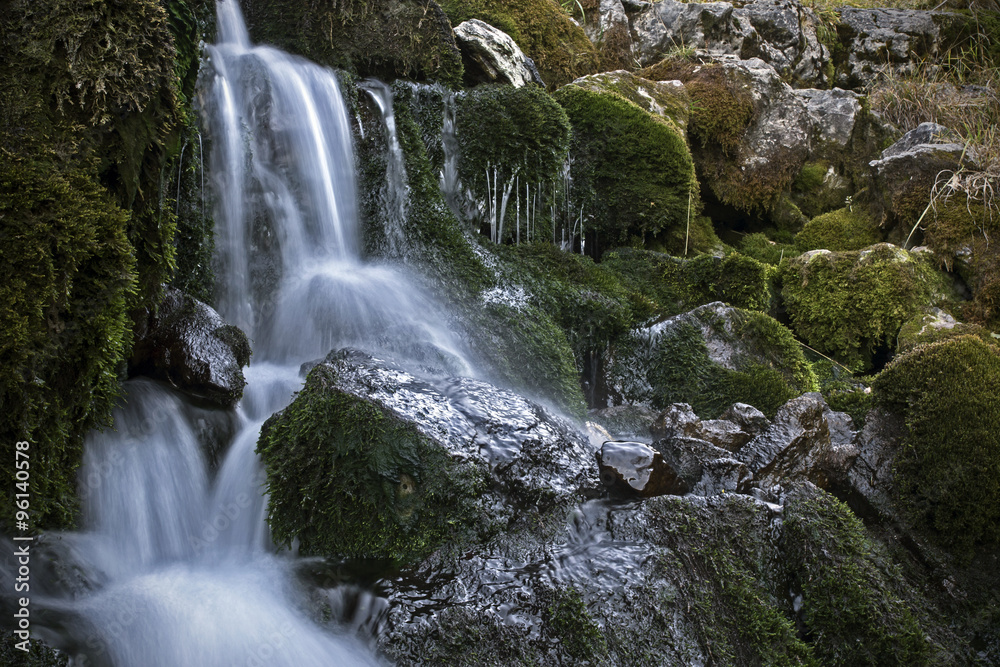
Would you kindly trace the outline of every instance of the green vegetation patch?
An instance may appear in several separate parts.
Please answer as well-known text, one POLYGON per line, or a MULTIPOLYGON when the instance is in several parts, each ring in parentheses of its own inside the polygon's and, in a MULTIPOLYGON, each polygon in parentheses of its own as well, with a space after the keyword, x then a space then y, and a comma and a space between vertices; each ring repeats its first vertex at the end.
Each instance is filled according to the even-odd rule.
POLYGON ((967 554, 978 545, 1000 545, 1000 399, 1000 349, 974 336, 964 336, 918 347, 893 361, 875 379, 873 386, 877 402, 905 416, 909 432, 897 460, 897 481, 902 499, 912 521, 938 539, 942 545, 959 554, 967 554))
POLYGON ((795 244, 798 250, 805 251, 820 249, 835 251, 843 251, 860 250, 881 241, 881 236, 875 222, 870 215, 859 206, 840 209, 819 215, 805 224, 803 228, 795 237, 795 244))
POLYGON ((678 402, 688 403, 701 418, 715 419, 734 402, 743 402, 754 406, 772 417, 779 407, 795 396, 817 389, 816 379, 797 342, 790 331, 771 317, 762 313, 737 309, 722 309, 709 305, 647 329, 636 331, 613 352, 609 371, 610 381, 622 399, 631 402, 648 402, 655 408, 661 409, 678 402), (714 347, 722 345, 732 350, 726 365, 711 358, 706 336, 710 336, 714 347))
POLYGON ((705 251, 721 245, 708 219, 699 215, 701 206, 693 162, 682 134, 669 120, 651 114, 616 94, 595 92, 575 87, 566 87, 556 92, 555 97, 566 110, 573 128, 571 149, 572 207, 583 210, 588 237, 602 249, 655 239, 672 253, 705 251))
POLYGON ((855 370, 871 368, 872 356, 880 346, 894 349, 896 337, 902 324, 930 305, 943 288, 940 274, 924 260, 889 244, 878 244, 866 250, 834 253, 820 252, 801 256, 781 267, 782 294, 794 331, 811 346, 855 370))
POLYGON ((917 614, 897 592, 895 582, 902 577, 884 551, 867 537, 862 523, 844 504, 822 491, 817 490, 811 493, 794 492, 785 503, 783 548, 792 577, 792 588, 801 596, 799 618, 804 626, 805 636, 820 664, 833 666, 880 665, 935 665, 917 614))
POLYGON ((573 21, 559 3, 554 0, 442 0, 440 4, 454 27, 472 18, 481 20, 507 33, 534 62, 547 86, 554 89, 579 77, 598 71, 600 67, 600 55, 581 27, 573 21))
POLYGON ((305 386, 288 408, 270 418, 263 426, 257 448, 266 467, 269 497, 268 520, 276 543, 287 545, 298 537, 302 554, 389 560, 400 563, 415 563, 446 542, 455 542, 473 530, 478 520, 476 500, 483 491, 487 472, 467 463, 454 462, 446 450, 383 405, 339 389, 336 368, 324 362, 310 371, 305 386))

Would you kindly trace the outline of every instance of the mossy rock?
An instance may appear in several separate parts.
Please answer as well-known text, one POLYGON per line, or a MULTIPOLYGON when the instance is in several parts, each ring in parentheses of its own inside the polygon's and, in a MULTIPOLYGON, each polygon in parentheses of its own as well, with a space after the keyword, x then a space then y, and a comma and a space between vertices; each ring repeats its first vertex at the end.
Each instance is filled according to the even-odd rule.
POLYGON ((571 155, 572 190, 569 199, 574 209, 582 207, 588 243, 599 257, 601 250, 621 245, 632 245, 633 240, 656 242, 673 253, 708 251, 721 245, 708 219, 699 215, 701 206, 693 162, 682 134, 674 124, 661 117, 650 114, 624 98, 612 93, 600 93, 576 87, 565 87, 554 94, 566 110, 573 128, 571 155))
POLYGON ((918 347, 896 359, 876 377, 873 386, 878 403, 905 416, 908 432, 896 464, 896 478, 902 503, 910 520, 947 548, 960 555, 969 555, 975 547, 1000 545, 1000 400, 1000 348, 974 336, 962 336, 918 347))
POLYGON ((801 605, 798 615, 804 635, 821 665, 938 665, 920 622, 920 610, 911 607, 913 602, 901 596, 900 572, 882 548, 867 536, 863 524, 845 505, 830 495, 811 486, 794 490, 786 502, 783 514, 784 535, 782 541, 786 565, 792 574, 791 586, 801 605))
MULTIPOLYGON (((514 201, 504 210, 498 201, 515 186, 514 197, 518 201, 529 187, 533 193, 540 186, 546 186, 560 175, 569 148, 570 124, 565 111, 552 97, 536 86, 485 85, 477 87, 457 97, 455 118, 459 151, 458 169, 464 186, 469 188, 483 213, 491 207, 503 209, 497 214, 496 242, 514 241, 520 237, 514 201)), ((489 234, 490 223, 482 220, 481 229, 489 234)))
POLYGON ((993 332, 977 324, 958 321, 948 313, 938 308, 932 308, 903 324, 898 335, 896 348, 897 354, 906 353, 922 345, 939 342, 961 336, 975 336, 987 343, 1000 346, 1000 335, 993 332))
POLYGON ((257 446, 267 470, 269 498, 268 519, 276 542, 285 545, 298 538, 302 553, 413 564, 442 548, 460 550, 503 529, 513 532, 536 529, 525 507, 538 512, 564 512, 581 490, 598 484, 587 443, 564 422, 520 396, 471 378, 451 378, 429 374, 420 377, 352 349, 334 352, 310 371, 305 386, 288 408, 266 421, 257 446))
POLYGON ((566 86, 598 92, 614 93, 628 100, 652 114, 664 117, 672 122, 686 135, 693 104, 685 86, 679 84, 675 81, 656 81, 645 79, 630 72, 620 70, 591 75, 577 79, 566 86))
POLYGON ((610 352, 607 370, 609 390, 615 403, 639 403, 662 409, 674 403, 688 403, 702 419, 714 419, 735 402, 749 403, 771 417, 789 399, 818 388, 816 379, 798 344, 789 330, 768 315, 712 303, 646 328, 633 331, 630 336, 610 352))
POLYGON ((877 244, 865 250, 840 252, 814 251, 804 254, 781 267, 782 295, 794 331, 811 346, 855 370, 872 368, 873 358, 879 350, 893 350, 901 326, 925 308, 943 300, 947 293, 943 276, 924 258, 888 244, 877 244))
POLYGON ((861 206, 843 208, 820 215, 807 222, 802 229, 795 237, 795 246, 800 251, 823 249, 834 251, 846 251, 861 250, 881 241, 881 235, 875 222, 861 206))
POLYGON ((441 5, 451 21, 451 25, 457 25, 469 19, 479 19, 510 35, 526 55, 532 58, 547 86, 554 89, 579 77, 598 71, 601 57, 580 26, 576 24, 555 0, 442 0, 441 5))
POLYGON ((348 70, 363 77, 370 76, 386 80, 401 78, 438 81, 456 87, 461 86, 463 73, 462 59, 447 17, 438 3, 413 0, 349 0, 331 3, 313 3, 302 0, 242 0, 249 32, 254 41, 270 44, 327 66, 348 70))
POLYGON ((91 172, 62 168, 53 160, 24 161, 4 151, 0 168, 0 240, 4 249, 0 259, 0 300, 3 304, 0 340, 0 392, 5 414, 1 432, 5 450, 3 498, 13 506, 14 480, 14 442, 29 441, 32 462, 37 462, 39 474, 32 476, 32 523, 37 526, 64 527, 72 525, 76 514, 75 472, 81 458, 83 436, 90 428, 106 424, 118 392, 118 370, 132 342, 128 308, 135 286, 135 260, 126 233, 128 213, 117 206, 91 172))
POLYGON ((792 183, 791 194, 793 200, 805 216, 811 218, 843 207, 846 199, 852 197, 853 189, 851 179, 839 173, 834 165, 825 160, 816 160, 805 163, 792 183))
POLYGON ((773 266, 778 266, 786 259, 792 259, 800 254, 797 248, 794 244, 772 240, 768 235, 762 232, 757 232, 744 235, 736 246, 739 252, 760 262, 773 266))

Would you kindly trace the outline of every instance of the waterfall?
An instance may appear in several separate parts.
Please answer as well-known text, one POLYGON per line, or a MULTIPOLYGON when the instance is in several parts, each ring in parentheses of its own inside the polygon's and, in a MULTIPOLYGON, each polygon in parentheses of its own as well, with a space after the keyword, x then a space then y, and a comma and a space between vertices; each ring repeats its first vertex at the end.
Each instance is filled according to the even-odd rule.
POLYGON ((429 365, 467 376, 474 370, 461 341, 448 329, 449 313, 402 268, 364 262, 359 249, 358 211, 350 121, 335 73, 267 46, 252 46, 235 0, 218 0, 219 43, 208 47, 201 96, 206 132, 211 139, 210 173, 216 201, 218 304, 223 317, 243 328, 253 342, 253 362, 246 372, 248 384, 236 413, 196 407, 177 392, 147 379, 129 380, 122 405, 114 412, 114 429, 88 435, 80 480, 85 526, 82 531, 41 537, 52 574, 45 589, 32 596, 37 635, 83 664, 147 667, 247 665, 310 666, 379 664, 369 649, 349 633, 315 623, 305 611, 311 605, 292 573, 294 559, 275 551, 265 521, 264 475, 254 450, 263 421, 287 405, 302 382, 299 366, 342 346, 356 346, 412 366, 429 365), (206 418, 232 426, 217 470, 208 465, 204 433, 227 429, 205 427, 206 418))

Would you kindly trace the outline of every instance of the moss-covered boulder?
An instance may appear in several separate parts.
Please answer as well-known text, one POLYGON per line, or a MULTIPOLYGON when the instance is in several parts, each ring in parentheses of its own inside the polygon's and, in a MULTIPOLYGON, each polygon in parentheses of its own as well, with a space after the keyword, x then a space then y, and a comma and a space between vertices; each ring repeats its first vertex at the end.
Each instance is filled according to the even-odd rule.
POLYGON ((352 0, 330 3, 315 3, 302 0, 242 0, 248 28, 254 41, 271 44, 321 64, 387 80, 403 77, 438 81, 454 86, 461 85, 463 72, 462 59, 447 17, 438 3, 413 0, 352 0))
POLYGON ((268 520, 276 542, 288 544, 297 537, 302 553, 408 563, 418 562, 435 550, 449 545, 455 548, 487 537, 499 530, 530 530, 534 516, 566 506, 577 493, 598 486, 589 444, 563 421, 515 394, 470 378, 420 378, 362 353, 347 350, 333 353, 309 372, 305 386, 290 406, 264 424, 257 447, 267 471, 269 496, 268 520))
POLYGON ((599 53, 579 25, 573 21, 559 3, 554 0, 442 0, 441 5, 454 26, 470 19, 479 19, 507 33, 534 62, 547 86, 555 88, 576 78, 597 71, 600 61, 599 53))
POLYGON ((900 354, 911 351, 919 346, 942 341, 960 336, 976 336, 988 343, 1000 345, 1000 335, 993 332, 977 324, 958 321, 951 314, 937 307, 928 310, 903 324, 897 337, 896 353, 900 354))
POLYGON ((610 353, 606 370, 608 390, 613 402, 646 403, 661 409, 678 402, 689 403, 702 418, 714 418, 733 403, 745 402, 771 416, 788 399, 816 389, 816 380, 797 343, 788 329, 767 315, 712 303, 645 328, 635 330, 610 353))
POLYGON ((876 402, 905 416, 907 433, 896 463, 896 484, 911 521, 956 553, 969 553, 974 547, 1000 545, 1000 409, 1000 348, 974 336, 964 336, 918 347, 893 361, 873 382, 876 402))
POLYGON ((803 228, 795 237, 795 247, 801 251, 824 249, 834 251, 844 251, 861 250, 883 240, 874 220, 861 206, 844 208, 817 216, 805 224, 803 228))
POLYGON ((782 294, 793 330, 809 345, 853 368, 870 369, 879 351, 893 350, 901 326, 925 308, 945 299, 948 285, 926 257, 912 254, 890 244, 878 244, 864 250, 834 253, 827 251, 812 251, 790 261, 781 267, 782 294))
POLYGON ((622 245, 653 243, 675 254, 710 250, 720 244, 709 221, 700 215, 700 200, 693 162, 682 132, 676 125, 662 117, 651 114, 617 94, 596 92, 573 86, 558 90, 554 96, 566 110, 574 130, 570 151, 572 184, 567 204, 569 222, 581 218, 591 253, 598 257, 603 250, 622 245))
POLYGON ((618 70, 580 77, 566 86, 601 93, 614 93, 641 107, 647 112, 664 117, 672 122, 686 134, 689 118, 692 113, 692 100, 684 85, 678 81, 655 81, 647 79, 625 70, 618 70))

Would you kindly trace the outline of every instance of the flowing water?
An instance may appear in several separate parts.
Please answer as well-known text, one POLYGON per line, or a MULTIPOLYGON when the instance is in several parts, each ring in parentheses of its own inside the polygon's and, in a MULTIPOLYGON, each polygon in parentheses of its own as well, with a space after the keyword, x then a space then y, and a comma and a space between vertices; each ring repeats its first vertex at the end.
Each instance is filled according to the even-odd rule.
MULTIPOLYGON (((37 634, 74 657, 75 664, 150 667, 245 665, 288 666, 378 664, 372 652, 348 633, 310 621, 309 604, 292 574, 293 558, 276 554, 266 527, 262 472, 254 451, 262 421, 287 404, 302 382, 299 366, 342 346, 356 346, 410 365, 430 363, 467 376, 474 371, 460 342, 440 323, 449 321, 441 306, 399 268, 363 262, 360 255, 351 127, 335 73, 271 48, 251 45, 235 0, 218 0, 219 44, 209 46, 201 96, 207 134, 212 139, 211 172, 215 195, 220 313, 248 333, 255 351, 244 396, 235 414, 198 408, 161 384, 139 379, 127 383, 124 405, 114 413, 115 429, 89 436, 80 480, 85 530, 45 537, 50 553, 47 589, 34 598, 37 634), (219 464, 214 470, 206 453, 206 434, 226 433, 219 464)), ((381 87, 368 88, 384 110, 392 103, 381 87)), ((406 189, 404 171, 395 187, 406 189)))

